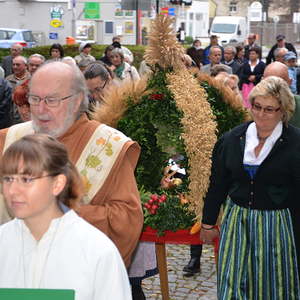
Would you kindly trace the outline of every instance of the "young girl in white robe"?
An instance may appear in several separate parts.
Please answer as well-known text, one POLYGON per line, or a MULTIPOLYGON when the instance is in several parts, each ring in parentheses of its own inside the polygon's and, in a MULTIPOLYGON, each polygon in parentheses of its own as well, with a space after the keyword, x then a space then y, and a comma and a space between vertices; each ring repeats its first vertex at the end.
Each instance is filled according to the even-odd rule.
POLYGON ((71 208, 77 206, 83 190, 80 177, 73 164, 69 161, 65 147, 54 139, 46 135, 28 135, 17 141, 8 148, 3 155, 0 167, 2 190, 8 209, 16 218, 0 227, 0 288, 70 289, 75 290, 75 300, 99 300, 103 299, 126 300, 132 299, 127 272, 117 249, 110 239, 100 231, 79 217, 71 208))

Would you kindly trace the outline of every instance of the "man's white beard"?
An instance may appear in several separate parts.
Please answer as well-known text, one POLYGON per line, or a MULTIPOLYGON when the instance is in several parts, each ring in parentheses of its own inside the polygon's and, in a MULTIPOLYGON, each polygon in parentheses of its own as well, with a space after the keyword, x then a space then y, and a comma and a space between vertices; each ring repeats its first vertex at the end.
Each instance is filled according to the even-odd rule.
POLYGON ((60 128, 53 129, 49 130, 46 128, 40 127, 35 123, 34 119, 31 114, 32 123, 35 133, 42 133, 50 135, 55 138, 59 138, 60 137, 72 126, 76 119, 76 117, 78 114, 79 113, 74 113, 74 106, 72 102, 68 105, 67 114, 66 113, 67 117, 65 119, 63 126, 60 128))

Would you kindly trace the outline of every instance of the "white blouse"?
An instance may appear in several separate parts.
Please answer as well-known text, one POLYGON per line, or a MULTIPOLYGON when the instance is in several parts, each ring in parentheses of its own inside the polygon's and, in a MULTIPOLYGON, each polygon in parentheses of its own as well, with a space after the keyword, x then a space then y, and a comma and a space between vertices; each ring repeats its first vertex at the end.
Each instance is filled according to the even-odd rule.
POLYGON ((131 294, 127 272, 119 252, 111 240, 104 234, 78 216, 74 211, 70 210, 60 218, 53 220, 49 228, 40 241, 36 241, 23 221, 19 219, 15 219, 5 224, 0 227, 0 288, 36 288, 59 289, 75 289, 75 300, 101 300, 114 299, 127 300, 131 299, 131 294))
POLYGON ((256 125, 253 121, 248 127, 246 133, 246 140, 244 154, 243 162, 244 164, 253 165, 259 165, 263 162, 270 152, 276 142, 281 135, 282 133, 282 127, 283 129, 282 121, 280 121, 276 126, 273 131, 271 135, 267 138, 258 156, 256 158, 255 152, 255 148, 258 146, 259 142, 258 138, 256 125))

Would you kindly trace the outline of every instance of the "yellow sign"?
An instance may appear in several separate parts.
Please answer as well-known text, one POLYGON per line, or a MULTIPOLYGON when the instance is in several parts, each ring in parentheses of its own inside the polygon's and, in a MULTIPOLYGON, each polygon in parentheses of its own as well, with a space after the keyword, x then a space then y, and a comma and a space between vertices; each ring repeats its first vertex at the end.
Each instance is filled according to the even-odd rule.
POLYGON ((57 19, 52 19, 50 23, 51 26, 55 28, 61 27, 63 24, 61 20, 57 19))

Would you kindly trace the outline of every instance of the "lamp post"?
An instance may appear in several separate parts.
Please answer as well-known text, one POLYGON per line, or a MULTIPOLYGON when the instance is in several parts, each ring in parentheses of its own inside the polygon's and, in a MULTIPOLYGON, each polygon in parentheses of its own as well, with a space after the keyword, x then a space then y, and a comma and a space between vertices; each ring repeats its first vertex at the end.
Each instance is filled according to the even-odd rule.
POLYGON ((156 0, 156 13, 159 14, 159 0, 156 0))

